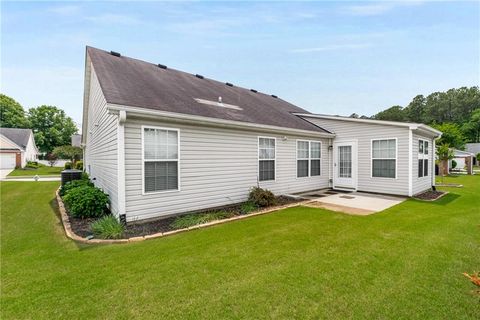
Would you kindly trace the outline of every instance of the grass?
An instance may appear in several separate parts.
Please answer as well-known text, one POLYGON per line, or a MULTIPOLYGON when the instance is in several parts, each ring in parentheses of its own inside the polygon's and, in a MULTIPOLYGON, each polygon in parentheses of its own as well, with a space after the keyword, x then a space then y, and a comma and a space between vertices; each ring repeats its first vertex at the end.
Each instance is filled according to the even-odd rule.
POLYGON ((37 169, 14 169, 8 176, 8 177, 29 176, 33 176, 37 175, 42 176, 59 176, 61 171, 65 168, 61 167, 58 167, 42 166, 37 169))
POLYGON ((59 185, 55 182, 32 183, 28 182, 4 182, 0 183, 2 200, 1 225, 1 319, 19 319, 160 318, 194 319, 257 318, 402 319, 480 319, 479 296, 473 293, 474 287, 461 273, 480 270, 480 176, 464 176, 453 179, 466 187, 449 189, 450 194, 433 203, 410 200, 377 214, 362 217, 345 215, 315 208, 296 207, 270 214, 159 239, 120 245, 85 246, 66 240, 56 213, 54 191, 59 185))

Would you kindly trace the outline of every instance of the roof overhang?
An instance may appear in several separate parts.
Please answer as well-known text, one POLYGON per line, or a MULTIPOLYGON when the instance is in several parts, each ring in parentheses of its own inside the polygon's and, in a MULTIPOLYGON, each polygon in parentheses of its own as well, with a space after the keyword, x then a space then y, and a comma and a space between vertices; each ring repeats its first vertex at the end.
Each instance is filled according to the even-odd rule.
POLYGON ((171 122, 177 122, 196 125, 200 124, 205 126, 226 128, 244 130, 253 130, 273 133, 299 135, 312 137, 329 138, 334 138, 336 134, 290 128, 288 128, 268 125, 221 119, 201 116, 192 115, 162 111, 122 105, 107 103, 107 110, 113 114, 117 114, 121 111, 126 111, 127 118, 132 117, 161 120, 171 122))
POLYGON ((383 125, 401 127, 408 128, 412 130, 418 131, 419 133, 429 135, 435 137, 440 137, 443 133, 427 125, 419 123, 413 123, 390 121, 378 120, 353 118, 337 116, 317 114, 299 113, 293 113, 296 115, 303 118, 315 118, 331 120, 343 121, 361 123, 383 125))

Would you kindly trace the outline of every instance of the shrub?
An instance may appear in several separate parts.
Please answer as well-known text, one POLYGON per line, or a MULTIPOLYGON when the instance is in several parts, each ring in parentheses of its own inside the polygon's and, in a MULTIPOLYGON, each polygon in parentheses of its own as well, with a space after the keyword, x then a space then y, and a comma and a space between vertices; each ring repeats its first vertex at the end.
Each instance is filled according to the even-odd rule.
POLYGON ((242 214, 247 214, 257 209, 257 205, 251 201, 244 202, 241 206, 240 210, 242 214))
POLYGON ((75 165, 75 169, 79 170, 83 170, 83 161, 80 160, 76 162, 75 165))
POLYGON ((64 166, 64 167, 66 170, 71 169, 72 169, 72 163, 70 162, 66 162, 64 166))
POLYGON ((39 167, 38 162, 34 161, 27 161, 26 168, 38 169, 37 168, 39 167))
POLYGON ((248 200, 254 204, 259 207, 265 207, 270 206, 275 204, 276 200, 274 194, 270 191, 266 189, 263 189, 259 187, 253 187, 250 192, 249 194, 249 198, 248 200))
POLYGON ((457 167, 457 162, 454 160, 451 161, 452 167, 451 168, 453 169, 457 167))
POLYGON ((105 239, 118 239, 122 237, 125 230, 124 225, 117 220, 117 218, 111 215, 107 215, 95 221, 91 224, 91 228, 93 232, 97 237, 105 239))
POLYGON ((92 218, 99 217, 104 215, 106 211, 106 207, 109 201, 108 195, 98 188, 87 185, 82 186, 71 189, 67 193, 64 197, 64 200, 72 216, 82 218, 92 218))
POLYGON ((79 187, 86 186, 86 185, 92 187, 95 185, 88 180, 82 179, 80 180, 76 180, 70 181, 65 184, 61 187, 59 192, 60 196, 64 196, 65 195, 71 190, 79 187))
POLYGON ((229 212, 221 211, 214 211, 216 212, 199 213, 189 214, 177 217, 170 225, 173 229, 180 229, 189 227, 200 224, 232 217, 234 214, 229 212))

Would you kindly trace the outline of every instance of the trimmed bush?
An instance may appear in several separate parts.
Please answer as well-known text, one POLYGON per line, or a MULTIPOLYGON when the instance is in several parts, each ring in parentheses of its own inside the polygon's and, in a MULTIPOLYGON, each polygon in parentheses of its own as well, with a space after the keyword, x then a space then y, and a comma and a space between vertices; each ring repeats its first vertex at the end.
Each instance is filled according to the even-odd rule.
POLYGON ((95 185, 89 181, 87 177, 87 179, 75 180, 67 182, 66 184, 61 187, 59 193, 62 197, 67 194, 70 190, 80 187, 84 186, 88 186, 92 187, 95 185))
POLYGON ((66 162, 64 166, 65 170, 73 169, 72 168, 72 163, 70 162, 66 162))
POLYGON ((212 221, 224 219, 234 216, 234 214, 229 212, 221 211, 216 211, 214 212, 190 214, 177 217, 170 225, 173 229, 180 229, 189 227, 200 224, 206 223, 212 221))
POLYGON ((122 238, 125 228, 122 223, 119 222, 116 217, 111 215, 107 215, 97 220, 91 224, 91 228, 95 236, 104 239, 117 239, 122 238))
POLYGON ((263 189, 259 187, 253 187, 250 192, 249 194, 249 198, 248 200, 254 204, 259 207, 265 207, 275 205, 276 201, 274 194, 270 191, 266 189, 263 189))
POLYGON ((80 160, 76 162, 75 165, 75 169, 79 170, 83 170, 83 161, 80 160))
POLYGON ((242 214, 247 214, 257 209, 257 204, 256 206, 254 202, 249 201, 242 204, 240 209, 242 214))
POLYGON ((28 168, 37 169, 39 167, 38 162, 34 161, 27 161, 27 163, 25 167, 28 168))
POLYGON ((108 211, 106 207, 109 201, 108 195, 98 188, 88 185, 84 185, 69 190, 63 199, 67 206, 71 215, 80 218, 94 218, 103 216, 108 211))

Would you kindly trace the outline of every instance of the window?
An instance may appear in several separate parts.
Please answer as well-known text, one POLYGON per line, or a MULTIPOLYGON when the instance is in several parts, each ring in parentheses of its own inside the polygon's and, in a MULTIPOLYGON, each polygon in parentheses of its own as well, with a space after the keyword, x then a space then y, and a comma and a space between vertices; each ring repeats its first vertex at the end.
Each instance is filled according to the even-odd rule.
POLYGON ((276 144, 276 138, 271 138, 259 137, 258 143, 259 169, 259 181, 266 181, 275 180, 275 164, 276 150, 275 152, 276 144))
POLYGON ((143 141, 144 193, 172 190, 178 190, 179 182, 178 168, 179 156, 179 130, 148 127, 143 127, 143 141))
POLYGON ((297 178, 315 176, 319 176, 321 173, 321 142, 311 141, 303 141, 299 140, 297 143, 297 178))
POLYGON ((372 177, 396 178, 396 149, 397 139, 385 139, 383 140, 372 140, 372 177))
POLYGON ((419 140, 418 161, 418 177, 424 177, 428 176, 429 166, 428 162, 429 145, 428 141, 420 139, 419 140))

